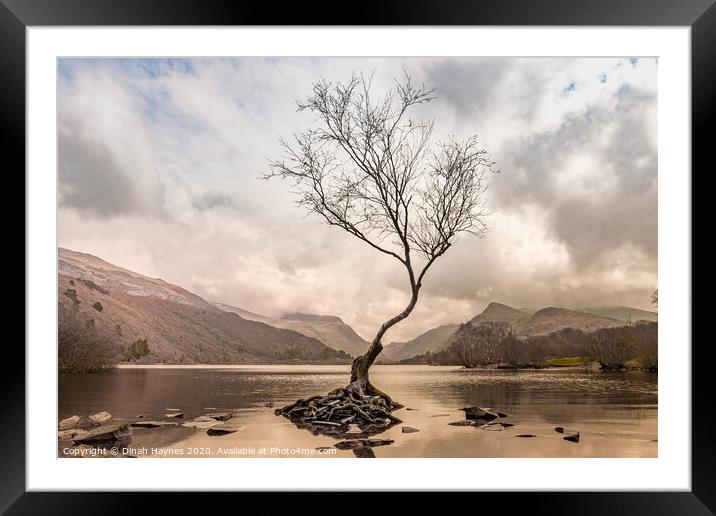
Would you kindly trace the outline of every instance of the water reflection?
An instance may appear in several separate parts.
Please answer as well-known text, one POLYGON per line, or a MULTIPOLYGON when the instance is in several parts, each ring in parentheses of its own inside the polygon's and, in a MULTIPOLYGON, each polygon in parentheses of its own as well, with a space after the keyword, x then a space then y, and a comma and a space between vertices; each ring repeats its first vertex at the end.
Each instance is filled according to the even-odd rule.
MULTIPOLYGON (((645 373, 599 373, 579 371, 488 371, 426 366, 376 366, 372 371, 372 382, 406 407, 394 413, 404 422, 381 433, 379 438, 395 441, 388 446, 337 451, 335 456, 424 457, 527 457, 531 456, 586 457, 634 456, 653 457, 657 455, 657 375, 645 373), (509 416, 504 422, 516 425, 497 431, 448 425, 465 417, 461 407, 474 406, 497 408, 509 416), (566 442, 554 429, 556 425, 580 432, 580 443, 566 442), (418 433, 402 433, 401 426, 417 427, 418 433), (534 434, 534 439, 515 439, 517 434, 534 434)), ((324 447, 332 448, 343 436, 316 435, 297 428, 285 418, 275 416, 273 408, 345 385, 349 374, 347 366, 244 366, 240 367, 123 369, 104 374, 59 377, 59 418, 108 410, 115 419, 133 421, 141 414, 147 419, 164 420, 168 408, 180 408, 187 420, 214 411, 234 411, 235 415, 229 423, 245 426, 243 431, 223 436, 208 436, 205 429, 186 428, 179 425, 156 429, 134 429, 131 447, 154 449, 207 448, 212 456, 218 456, 218 450, 238 448, 266 449, 264 456, 287 456, 286 450, 313 450, 324 447)))

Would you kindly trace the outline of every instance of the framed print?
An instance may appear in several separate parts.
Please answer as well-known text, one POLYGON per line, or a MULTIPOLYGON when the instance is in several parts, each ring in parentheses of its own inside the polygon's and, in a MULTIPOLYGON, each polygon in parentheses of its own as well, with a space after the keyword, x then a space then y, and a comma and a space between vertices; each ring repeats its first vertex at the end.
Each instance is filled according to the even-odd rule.
MULTIPOLYGON (((25 204, 25 259, 7 258, 8 270, 25 270, 25 347, 7 345, 3 436, 6 446, 2 508, 12 514, 96 511, 125 513, 144 501, 137 491, 467 491, 498 508, 502 491, 518 492, 539 512, 687 514, 713 513, 713 404, 708 401, 707 351, 692 344, 691 283, 691 172, 712 133, 715 8, 711 2, 554 5, 541 9, 523 2, 412 4, 410 9, 375 5, 349 22, 287 9, 276 14, 256 5, 244 11, 227 2, 162 4, 2 2, 3 117, 8 148, 24 171, 25 204)), ((7 220, 19 211, 7 203, 7 220)))

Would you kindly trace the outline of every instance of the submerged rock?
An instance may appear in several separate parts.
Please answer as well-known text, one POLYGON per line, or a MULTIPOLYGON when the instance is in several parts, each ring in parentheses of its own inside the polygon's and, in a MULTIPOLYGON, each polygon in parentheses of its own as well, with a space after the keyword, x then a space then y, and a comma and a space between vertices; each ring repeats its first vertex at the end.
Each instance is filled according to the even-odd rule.
POLYGON ((200 416, 193 419, 185 422, 180 425, 182 426, 192 428, 208 428, 222 424, 222 422, 207 416, 200 416))
POLYGON ((216 413, 210 413, 206 415, 208 417, 218 421, 226 421, 233 417, 234 413, 232 412, 218 412, 216 413))
POLYGON ((339 442, 334 445, 337 448, 341 450, 352 450, 364 448, 370 448, 380 446, 389 445, 394 443, 394 441, 389 439, 382 440, 378 439, 360 439, 356 440, 348 440, 339 442))
POLYGON ((418 432, 421 430, 411 427, 404 426, 403 428, 402 426, 402 433, 413 433, 418 432))
POLYGON ((80 421, 80 416, 74 415, 60 421, 58 425, 59 430, 68 430, 76 427, 78 422, 80 421))
POLYGON ((576 434, 570 435, 563 437, 564 440, 571 442, 578 443, 580 439, 580 434, 578 431, 576 434))
POLYGON ((526 438, 532 438, 537 437, 536 435, 532 434, 518 434, 520 435, 515 435, 515 437, 526 438))
POLYGON ((171 422, 159 421, 138 421, 130 424, 131 427, 138 428, 154 428, 170 426, 176 426, 176 423, 171 422))
POLYGON ((222 425, 213 426, 207 429, 207 434, 211 436, 217 436, 224 435, 237 432, 242 430, 246 427, 236 425, 220 424, 222 425))
POLYGON ((559 426, 554 428, 555 432, 560 433, 564 433, 565 431, 566 430, 562 427, 559 426))
POLYGON ((129 424, 115 424, 101 427, 91 430, 73 439, 75 443, 85 444, 102 443, 114 441, 124 440, 132 436, 132 431, 129 424))
POLYGON ((476 426, 476 425, 475 421, 467 420, 459 420, 449 423, 447 423, 451 426, 476 426))
POLYGON ((490 410, 474 406, 472 407, 467 407, 460 409, 465 411, 465 415, 466 419, 473 420, 479 420, 490 421, 502 416, 500 416, 496 413, 495 413, 490 410))

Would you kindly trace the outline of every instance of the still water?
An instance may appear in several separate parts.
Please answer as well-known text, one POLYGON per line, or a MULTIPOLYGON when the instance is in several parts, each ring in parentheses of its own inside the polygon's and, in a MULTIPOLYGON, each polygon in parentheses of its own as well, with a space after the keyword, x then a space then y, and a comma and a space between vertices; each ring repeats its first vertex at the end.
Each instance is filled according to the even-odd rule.
MULTIPOLYGON (((657 375, 648 372, 604 373, 579 370, 466 370, 456 367, 412 366, 373 366, 370 381, 406 407, 393 413, 404 422, 372 438, 393 440, 393 444, 372 448, 375 457, 654 457, 658 454, 657 429, 657 375), (447 424, 465 418, 460 408, 467 406, 489 407, 509 414, 502 421, 516 425, 498 432, 447 424), (579 443, 564 441, 563 435, 580 432, 579 443), (417 428, 420 432, 402 433, 402 426, 417 428), (565 434, 554 432, 557 426, 566 428, 565 434), (516 437, 525 434, 535 435, 531 438, 516 437)), ((178 409, 185 414, 183 421, 212 412, 235 411, 230 423, 245 427, 239 432, 221 436, 209 436, 206 430, 175 426, 148 429, 134 428, 126 454, 138 457, 187 456, 215 457, 272 456, 312 456, 310 450, 327 446, 332 451, 319 457, 354 457, 354 451, 333 449, 339 439, 311 434, 308 430, 296 428, 287 418, 275 416, 271 403, 277 407, 345 385, 349 375, 349 366, 151 366, 121 368, 109 373, 59 376, 59 419, 109 411, 116 422, 146 420, 166 421, 167 409, 178 409)), ((62 457, 73 443, 59 442, 58 453, 62 457)))

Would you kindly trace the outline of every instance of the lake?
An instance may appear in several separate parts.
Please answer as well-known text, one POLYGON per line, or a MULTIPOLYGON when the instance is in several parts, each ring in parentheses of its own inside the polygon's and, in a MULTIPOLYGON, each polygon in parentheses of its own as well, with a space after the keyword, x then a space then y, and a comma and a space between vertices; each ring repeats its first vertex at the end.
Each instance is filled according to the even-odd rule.
MULTIPOLYGON (((393 444, 371 448, 376 457, 654 457, 658 456, 657 429, 657 374, 640 372, 607 373, 569 369, 525 370, 468 370, 457 367, 419 366, 374 366, 371 370, 371 382, 406 407, 392 413, 404 422, 371 438, 394 440, 393 444), (464 406, 489 407, 509 415, 500 420, 515 426, 496 431, 447 424, 465 418, 464 406), (564 435, 580 432, 578 444, 564 440, 564 435), (402 433, 402 426, 417 428, 420 432, 402 433), (567 430, 563 435, 554 430, 557 425, 567 430), (527 434, 536 436, 529 438, 516 437, 527 434)), ((164 420, 169 409, 179 409, 185 415, 179 422, 212 412, 235 411, 230 422, 245 427, 239 432, 221 436, 209 436, 206 429, 187 428, 180 425, 149 429, 135 428, 125 453, 134 457, 195 456, 202 457, 289 456, 354 457, 354 451, 334 449, 337 438, 312 435, 308 430, 296 428, 287 418, 275 416, 271 403, 277 407, 348 384, 349 366, 163 366, 123 367, 108 373, 59 376, 58 418, 109 411, 117 421, 164 420), (314 450, 325 447, 331 450, 316 456, 314 450)), ((58 443, 58 456, 69 456, 74 448, 71 442, 58 443)))

